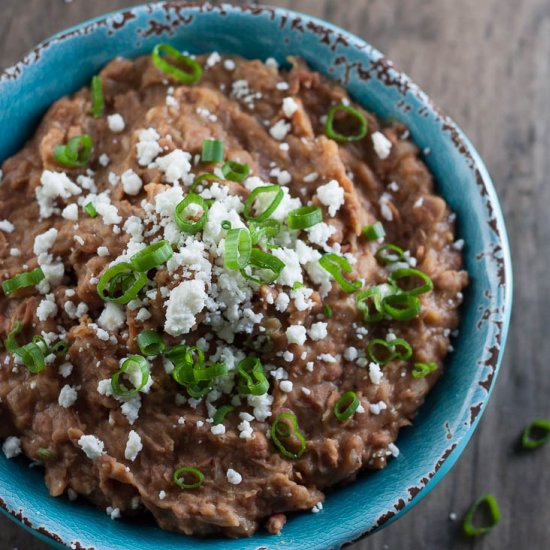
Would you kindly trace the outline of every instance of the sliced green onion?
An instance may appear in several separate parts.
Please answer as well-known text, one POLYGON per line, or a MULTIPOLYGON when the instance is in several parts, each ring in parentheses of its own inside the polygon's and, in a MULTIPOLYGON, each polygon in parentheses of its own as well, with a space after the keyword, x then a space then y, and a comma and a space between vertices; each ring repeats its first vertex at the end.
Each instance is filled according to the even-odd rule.
POLYGON ((367 346, 367 352, 371 361, 383 366, 396 359, 407 361, 412 355, 412 348, 406 340, 397 337, 396 339, 388 341, 380 339, 374 339, 369 342, 367 346))
POLYGON ((330 273, 335 280, 344 291, 348 293, 356 292, 361 286, 361 282, 359 280, 349 281, 343 276, 343 272, 350 273, 352 270, 350 263, 343 257, 333 253, 327 253, 319 259, 319 263, 326 271, 330 273))
POLYGON ((423 272, 419 270, 411 268, 401 268, 392 272, 389 276, 389 282, 400 291, 413 295, 419 295, 433 290, 433 283, 430 277, 423 272), (404 279, 407 278, 418 278, 424 283, 409 290, 404 289, 399 286, 400 279, 404 279))
POLYGON ((33 271, 18 274, 12 278, 2 282, 2 288, 5 295, 8 296, 17 290, 31 286, 34 286, 43 280, 45 276, 41 268, 37 267, 33 271))
POLYGON ((281 202, 284 196, 284 190, 278 185, 268 185, 266 186, 256 187, 246 199, 243 213, 245 218, 248 220, 253 220, 257 222, 261 222, 267 220, 275 211, 281 202), (269 204, 259 215, 252 215, 252 207, 257 196, 264 193, 276 193, 273 199, 269 204))
POLYGON ((237 229, 229 229, 225 241, 225 246, 224 261, 227 268, 235 270, 242 269, 247 266, 250 260, 252 249, 252 241, 250 233, 247 229, 239 228, 237 229))
POLYGON ((228 371, 226 365, 222 363, 215 363, 207 362, 204 364, 194 368, 193 371, 194 377, 196 382, 209 381, 213 381, 215 378, 226 375, 228 371))
POLYGON ((284 262, 271 254, 262 251, 254 247, 251 252, 249 264, 247 268, 253 267, 261 271, 260 275, 264 275, 265 271, 271 272, 271 275, 263 278, 249 274, 243 269, 241 269, 241 274, 247 279, 261 285, 265 285, 273 283, 279 276, 285 266, 284 262))
POLYGON ((463 529, 466 534, 470 536, 478 536, 486 534, 489 532, 499 523, 501 514, 499 506, 494 496, 490 494, 486 494, 473 503, 468 510, 464 519, 463 529), (477 527, 473 525, 473 520, 479 510, 482 506, 486 507, 490 515, 490 523, 484 527, 477 527))
POLYGON ((173 255, 173 249, 169 242, 165 240, 160 241, 148 246, 135 254, 130 258, 130 262, 134 269, 139 272, 146 272, 154 268, 165 264, 173 255))
POLYGON ((163 354, 166 349, 166 345, 162 337, 158 333, 153 330, 146 330, 137 335, 136 341, 141 353, 146 356, 157 356, 163 354))
POLYGON ((204 482, 204 476, 202 472, 198 469, 193 467, 183 467, 176 470, 173 475, 173 480, 175 484, 179 487, 184 490, 194 489, 200 487, 204 482), (191 477, 191 482, 185 483, 185 477, 186 475, 191 477))
POLYGON ((54 147, 54 158, 59 165, 74 168, 80 168, 86 166, 90 159, 93 146, 91 137, 87 133, 70 139, 66 145, 59 145, 54 147))
POLYGON ((323 307, 323 314, 325 317, 325 318, 329 319, 333 317, 333 311, 332 307, 328 304, 324 304, 323 307))
POLYGON ((12 352, 19 357, 25 365, 29 371, 33 374, 39 373, 45 369, 45 363, 44 350, 37 344, 32 342, 16 349, 12 352))
POLYGON ((261 242, 264 237, 266 238, 266 245, 271 248, 275 248, 275 246, 271 243, 273 238, 274 238, 279 234, 281 226, 279 221, 271 219, 267 219, 266 221, 260 222, 251 221, 249 225, 250 234, 252 239, 252 244, 255 245, 261 242))
POLYGON ((334 406, 334 414, 337 419, 341 422, 348 420, 357 410, 360 404, 360 401, 356 393, 352 391, 347 391, 337 400, 334 406))
POLYGON ((190 192, 195 192, 197 187, 200 185, 204 186, 204 182, 218 182, 223 181, 219 177, 214 174, 210 173, 204 173, 199 176, 195 178, 190 188, 190 192))
POLYGON ((221 168, 222 173, 227 180, 239 182, 243 180, 249 176, 250 170, 249 165, 245 163, 243 164, 233 161, 227 161, 221 168))
POLYGON ((23 330, 23 324, 20 320, 16 320, 13 324, 12 328, 8 334, 7 338, 4 341, 4 345, 7 351, 11 353, 15 352, 15 351, 19 346, 16 340, 16 336, 23 330))
POLYGON ((325 134, 330 138, 338 142, 347 142, 360 140, 366 136, 368 125, 366 118, 356 109, 347 105, 338 105, 331 107, 327 115, 325 126, 325 134), (351 118, 358 122, 358 127, 356 133, 346 134, 342 134, 334 129, 334 120, 336 113, 340 112, 340 110, 350 115, 351 118))
POLYGON ((304 283, 298 282, 294 282, 292 286, 292 290, 297 290, 301 288, 305 288, 305 287, 304 283))
POLYGON ((39 448, 37 452, 38 457, 43 460, 45 460, 52 461, 57 459, 57 456, 55 452, 47 448, 39 448))
POLYGON ((239 378, 238 386, 241 394, 252 395, 264 395, 269 389, 269 382, 266 378, 262 364, 258 358, 250 356, 240 361, 237 366, 237 371, 239 378))
POLYGON ((377 240, 383 238, 386 234, 383 226, 381 222, 376 222, 375 224, 364 226, 362 230, 363 235, 366 239, 371 240, 377 240))
POLYGON ((202 144, 202 153, 201 158, 202 162, 219 162, 223 161, 224 157, 224 140, 215 140, 204 140, 202 144))
POLYGON ((288 225, 290 229, 297 230, 309 228, 322 222, 323 218, 321 207, 313 206, 306 206, 292 210, 288 215, 288 225))
POLYGON ((523 448, 528 449, 535 449, 549 442, 550 440, 550 421, 545 419, 536 419, 523 431, 521 441, 523 448))
POLYGON ((193 84, 199 81, 203 72, 201 65, 191 57, 182 55, 177 49, 167 44, 157 44, 153 50, 152 55, 152 62, 156 67, 166 74, 185 84, 193 84), (162 56, 163 54, 172 60, 179 63, 184 66, 185 70, 181 69, 165 60, 162 56))
POLYGON ((436 362, 428 363, 422 363, 414 363, 412 374, 413 378, 423 378, 438 369, 436 362))
POLYGON ((357 294, 356 299, 356 307, 361 313, 365 322, 370 323, 378 322, 382 320, 384 315, 382 308, 382 294, 379 287, 371 287, 357 294))
POLYGON ((85 212, 89 217, 94 218, 97 216, 97 212, 95 207, 92 202, 88 202, 84 207, 85 212))
POLYGON ((227 414, 235 410, 235 407, 231 405, 222 405, 216 412, 213 418, 213 424, 215 425, 223 423, 227 414))
POLYGON ((52 353, 56 354, 58 356, 62 356, 66 354, 68 350, 68 346, 67 342, 63 341, 58 341, 53 347, 49 348, 49 352, 52 353))
POLYGON ((176 207, 175 212, 175 219, 176 223, 181 230, 185 232, 193 235, 203 229, 208 217, 208 205, 204 199, 198 195, 190 192, 176 207), (197 205, 202 211, 201 217, 195 221, 189 221, 184 215, 187 208, 192 205, 197 205))
POLYGON ((229 231, 232 227, 232 225, 230 221, 228 220, 223 220, 221 224, 222 229, 229 231))
POLYGON ((403 259, 404 255, 404 251, 399 247, 395 245, 391 244, 386 244, 378 249, 375 255, 376 259, 382 264, 390 264, 395 263, 403 259))
POLYGON ((140 290, 147 284, 148 280, 146 274, 136 272, 131 264, 126 262, 121 262, 107 269, 100 278, 97 287, 97 291, 102 300, 122 305, 127 303, 136 298, 140 290))
POLYGON ((420 312, 420 300, 416 296, 406 293, 400 294, 392 294, 382 299, 381 305, 383 313, 395 320, 402 321, 410 320, 417 317, 420 312))
POLYGON ((114 394, 121 397, 130 397, 137 394, 149 382, 150 370, 149 364, 144 357, 137 355, 132 355, 122 363, 121 368, 111 377, 111 386, 114 394), (131 389, 127 389, 121 385, 119 380, 122 375, 126 374, 131 378, 135 370, 139 371, 140 377, 139 383, 131 389))
POLYGON ((99 118, 103 115, 104 109, 104 102, 103 87, 101 78, 97 75, 92 78, 91 87, 91 113, 94 118, 99 118))
POLYGON ((270 431, 271 439, 279 451, 282 456, 292 459, 296 459, 302 456, 306 449, 306 441, 304 436, 299 429, 296 417, 292 412, 280 412, 272 425, 270 431))

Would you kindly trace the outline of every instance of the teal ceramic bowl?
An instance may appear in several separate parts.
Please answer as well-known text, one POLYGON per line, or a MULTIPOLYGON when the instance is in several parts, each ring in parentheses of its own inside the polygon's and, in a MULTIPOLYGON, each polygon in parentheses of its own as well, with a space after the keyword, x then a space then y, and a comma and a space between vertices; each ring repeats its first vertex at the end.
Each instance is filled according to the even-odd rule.
POLYGON ((147 5, 108 15, 65 31, 35 48, 23 61, 0 74, 0 162, 19 149, 32 134, 40 118, 53 101, 86 85, 94 73, 115 56, 132 57, 149 52, 160 40, 195 53, 216 50, 262 60, 272 55, 282 63, 288 55, 301 55, 315 69, 342 83, 356 100, 382 117, 399 119, 409 127, 416 143, 428 153, 425 158, 437 181, 438 190, 457 214, 458 237, 465 239, 465 262, 471 278, 463 306, 460 334, 454 343, 455 351, 447 360, 446 372, 419 413, 412 428, 403 429, 398 441, 401 454, 382 471, 362 474, 354 484, 329 492, 322 513, 303 513, 292 516, 279 537, 262 532, 247 540, 210 539, 202 540, 161 531, 150 521, 113 521, 103 512, 83 503, 48 497, 40 469, 29 469, 25 459, 7 460, 0 456, 0 503, 4 512, 55 546, 102 550, 181 550, 194 548, 236 550, 285 548, 305 550, 339 548, 395 520, 436 486, 459 457, 475 429, 494 385, 508 329, 511 308, 512 278, 509 249, 501 210, 487 170, 471 144, 457 126, 434 106, 428 97, 376 50, 361 39, 330 24, 299 13, 259 6, 197 5, 168 2, 147 5))

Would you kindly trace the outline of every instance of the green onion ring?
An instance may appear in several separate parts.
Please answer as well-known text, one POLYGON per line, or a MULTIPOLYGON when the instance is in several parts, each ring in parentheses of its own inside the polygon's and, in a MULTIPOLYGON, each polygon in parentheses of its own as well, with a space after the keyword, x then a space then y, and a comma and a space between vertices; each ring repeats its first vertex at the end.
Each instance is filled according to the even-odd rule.
POLYGON ((256 187, 246 199, 243 214, 247 220, 253 220, 257 222, 261 222, 267 220, 275 211, 283 199, 284 195, 283 189, 278 185, 268 185, 266 186, 256 187), (275 193, 275 196, 271 202, 263 212, 255 216, 252 213, 252 208, 255 200, 261 193, 275 193))
POLYGON ((466 534, 470 536, 478 536, 486 534, 492 530, 500 521, 500 509, 498 503, 493 495, 489 494, 486 494, 475 501, 468 510, 464 518, 463 529, 466 534), (490 514, 490 523, 484 527, 475 527, 473 523, 474 517, 482 505, 486 506, 490 514))
POLYGON ((135 254, 130 258, 130 262, 134 269, 139 272, 146 272, 154 268, 165 264, 173 255, 173 249, 169 242, 165 240, 160 241, 148 246, 135 254))
POLYGON ((87 134, 84 134, 71 138, 66 145, 58 145, 54 147, 53 156, 57 163, 63 166, 73 168, 80 168, 86 166, 90 159, 93 146, 91 137, 87 134))
POLYGON ((92 78, 91 85, 91 113, 94 118, 98 118, 102 117, 104 110, 104 100, 102 80, 101 80, 100 76, 97 75, 92 78))
POLYGON ((433 283, 430 277, 423 272, 419 270, 411 268, 401 268, 392 272, 389 276, 389 283, 396 287, 399 291, 414 295, 419 295, 433 290, 433 283), (398 281, 401 279, 407 277, 415 277, 420 279, 424 283, 410 290, 406 290, 399 287, 398 281))
POLYGON ((328 304, 323 304, 323 314, 325 317, 325 318, 329 319, 333 317, 333 311, 332 307, 328 304))
POLYGON ((412 348, 406 340, 399 338, 390 341, 379 339, 370 340, 367 346, 367 352, 371 361, 383 366, 397 359, 405 361, 409 359, 412 355, 412 348), (382 347, 387 354, 382 358, 376 351, 376 347, 382 347))
POLYGON ((384 316, 382 309, 382 294, 379 287, 371 287, 357 294, 356 299, 356 307, 361 313, 365 322, 370 323, 378 322, 382 320, 384 316), (372 302, 372 306, 368 305, 372 302))
POLYGON ((205 200, 197 194, 191 192, 176 206, 175 213, 175 219, 176 223, 181 230, 185 232, 193 235, 202 230, 207 220, 209 207, 205 200), (192 204, 198 205, 201 208, 203 212, 200 218, 196 221, 189 221, 183 217, 183 212, 192 204))
POLYGON ((379 263, 384 264, 392 264, 397 262, 403 259, 404 255, 404 251, 399 247, 395 245, 391 244, 386 244, 378 249, 375 256, 379 263))
POLYGON ((152 61, 155 66, 166 74, 185 84, 193 84, 199 81, 203 72, 201 65, 191 57, 182 55, 177 49, 167 44, 157 44, 153 50, 152 55, 152 61), (162 57, 162 54, 185 66, 185 71, 171 64, 162 57))
POLYGON ((240 394, 251 395, 263 395, 267 393, 269 389, 269 382, 265 375, 263 366, 259 358, 251 356, 249 356, 239 362, 236 369, 239 378, 238 385, 240 394))
POLYGON ((4 346, 8 352, 13 353, 19 346, 16 340, 16 336, 23 330, 23 325, 22 321, 18 320, 14 322, 12 327, 8 334, 7 338, 4 341, 4 346))
POLYGON ((173 475, 173 480, 175 484, 183 490, 195 489, 201 486, 204 482, 204 475, 201 471, 196 468, 192 467, 183 467, 176 470, 173 475), (195 477, 196 481, 192 483, 185 483, 183 476, 186 474, 189 474, 195 477))
POLYGON ((266 245, 271 248, 276 248, 272 243, 272 239, 276 237, 280 233, 281 225, 279 221, 271 219, 267 219, 266 221, 260 222, 251 221, 249 225, 250 234, 252 239, 252 244, 255 245, 260 243, 265 236, 266 239, 266 245))
POLYGON ((35 374, 44 370, 45 366, 45 359, 44 352, 38 344, 31 342, 20 347, 14 350, 14 354, 18 356, 26 366, 30 373, 35 374))
POLYGON ((136 341, 141 353, 145 356, 157 356, 163 354, 166 349, 166 345, 162 337, 158 333, 153 330, 147 330, 137 334, 136 341))
POLYGON ((227 268, 234 270, 242 269, 249 264, 252 250, 252 241, 250 233, 247 229, 239 228, 237 229, 229 229, 225 241, 224 261, 227 268))
POLYGON ((425 377, 439 368, 435 362, 427 363, 423 363, 419 362, 414 364, 413 369, 411 375, 416 379, 425 377))
POLYGON ((97 294, 105 301, 123 305, 136 298, 139 292, 148 282, 147 276, 143 273, 135 272, 132 265, 126 262, 121 262, 107 269, 100 278, 97 287, 97 294), (120 285, 122 293, 119 297, 115 297, 116 287, 120 285))
POLYGON ((205 381, 213 381, 215 378, 226 375, 228 371, 226 365, 222 363, 215 363, 207 362, 194 368, 193 371, 195 381, 199 383, 205 381))
POLYGON ((195 192, 197 187, 201 185, 205 186, 203 182, 218 182, 223 181, 219 177, 214 174, 210 173, 204 173, 195 178, 190 188, 190 192, 195 192))
POLYGON ((97 216, 97 212, 95 207, 92 202, 88 202, 88 203, 84 205, 84 210, 87 215, 92 218, 94 218, 97 216))
POLYGON ((292 210, 288 215, 288 225, 290 229, 297 230, 309 228, 323 221, 323 217, 321 208, 314 206, 306 206, 292 210))
POLYGON ((226 161, 221 169, 222 173, 226 179, 232 181, 239 182, 243 180, 249 176, 250 172, 249 165, 245 163, 243 164, 233 161, 226 161))
POLYGON ((132 355, 123 362, 119 370, 111 377, 111 385, 114 395, 121 397, 130 397, 137 394, 142 389, 143 389, 149 380, 150 372, 149 364, 144 357, 137 355, 132 355), (120 377, 129 370, 136 367, 140 370, 141 378, 139 385, 129 390, 125 389, 119 382, 120 377))
POLYGON ((2 282, 2 289, 5 295, 8 296, 16 291, 30 286, 34 286, 43 280, 45 276, 41 268, 37 267, 33 271, 21 273, 9 279, 2 282))
POLYGON ((285 266, 284 262, 271 254, 262 251, 254 247, 251 252, 249 265, 246 267, 253 267, 258 269, 271 271, 272 275, 264 279, 250 275, 243 269, 241 269, 241 274, 247 279, 260 285, 267 285, 273 283, 279 276, 285 266))
POLYGON ((524 449, 535 449, 549 442, 550 440, 550 421, 545 419, 535 419, 530 425, 526 427, 522 434, 521 442, 524 449), (543 435, 539 437, 534 435, 539 433, 543 435))
POLYGON ((407 321, 417 317, 420 312, 420 300, 416 296, 406 293, 399 294, 394 294, 387 296, 382 299, 381 305, 383 313, 395 320, 402 321, 407 321))
POLYGON ((325 134, 330 138, 340 143, 361 140, 367 135, 368 123, 365 117, 356 109, 350 106, 341 104, 331 107, 327 115, 325 126, 325 134), (334 128, 334 118, 337 112, 344 111, 349 114, 353 118, 358 121, 359 127, 355 134, 347 135, 337 132, 334 128))
POLYGON ((45 460, 52 461, 57 459, 57 454, 53 451, 47 448, 39 448, 37 452, 38 457, 43 460, 45 460))
POLYGON ((369 225, 363 227, 362 232, 363 236, 368 240, 377 240, 383 238, 386 234, 383 226, 381 222, 376 222, 375 224, 369 225))
POLYGON ((349 273, 352 271, 351 265, 346 258, 333 253, 327 253, 319 259, 319 263, 326 271, 330 273, 335 280, 344 291, 348 293, 356 292, 361 286, 361 282, 359 280, 349 281, 344 277, 342 272, 349 273))
POLYGON ((202 144, 202 148, 201 161, 210 163, 211 162, 219 162, 223 161, 224 157, 224 140, 219 140, 212 139, 208 140, 204 140, 202 144))
POLYGON ((222 405, 216 412, 213 418, 213 423, 214 425, 221 424, 224 422, 226 416, 230 413, 235 410, 235 407, 231 405, 222 405))
POLYGON ((299 429, 296 417, 292 412, 280 412, 272 425, 270 431, 271 439, 279 451, 282 456, 292 459, 298 459, 303 455, 306 449, 306 441, 304 436, 299 429), (291 437, 292 434, 299 444, 299 449, 295 451, 287 448, 281 438, 285 440, 291 437))
POLYGON ((346 391, 336 402, 333 409, 335 417, 341 422, 344 422, 354 415, 360 405, 360 401, 357 395, 354 391, 346 391))

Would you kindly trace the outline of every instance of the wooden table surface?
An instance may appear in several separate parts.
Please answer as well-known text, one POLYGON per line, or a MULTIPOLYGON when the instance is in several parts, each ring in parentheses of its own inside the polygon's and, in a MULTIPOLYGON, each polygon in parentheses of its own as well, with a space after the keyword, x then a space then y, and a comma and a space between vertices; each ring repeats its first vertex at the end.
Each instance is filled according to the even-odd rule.
MULTIPOLYGON (((550 380, 549 374, 550 340, 543 329, 550 324, 548 257, 550 232, 550 1, 544 0, 273 0, 268 3, 288 7, 322 17, 354 32, 384 52, 398 67, 410 75, 466 132, 487 163, 503 205, 512 248, 516 279, 515 308, 504 364, 488 408, 473 439, 453 470, 430 495, 398 522, 352 547, 356 550, 438 550, 444 549, 515 550, 527 545, 530 550, 550 549, 550 446, 528 454, 517 453, 515 445, 523 426, 535 417, 550 417, 550 380), (461 518, 470 503, 484 492, 493 492, 502 504, 502 523, 483 540, 467 541, 460 533, 460 522, 448 519, 451 512, 461 518)), ((0 68, 16 62, 32 46, 56 31, 108 11, 143 2, 133 0, 0 0, 0 68)), ((44 550, 48 549, 6 518, 0 517, 0 550, 44 550)))

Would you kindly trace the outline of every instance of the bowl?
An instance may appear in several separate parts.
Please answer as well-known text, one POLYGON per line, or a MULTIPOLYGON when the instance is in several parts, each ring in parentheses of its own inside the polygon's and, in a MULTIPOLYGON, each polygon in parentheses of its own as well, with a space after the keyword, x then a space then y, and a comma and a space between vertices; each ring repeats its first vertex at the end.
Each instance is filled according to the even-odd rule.
POLYGON ((418 413, 413 426, 402 431, 397 442, 402 453, 382 471, 361 474, 354 483, 329 492, 322 512, 293 514, 279 537, 261 532, 249 539, 233 540, 218 538, 200 540, 162 531, 151 521, 112 521, 104 512, 84 503, 49 497, 40 469, 29 469, 26 459, 8 460, 0 456, 0 504, 4 512, 53 546, 105 550, 158 550, 199 548, 237 550, 282 548, 306 550, 336 548, 356 540, 397 519, 436 486, 459 457, 473 433, 490 396, 501 361, 511 313, 512 277, 509 248, 502 214, 490 177, 481 159, 461 130, 405 75, 397 71, 383 55, 361 39, 324 21, 299 13, 270 7, 197 4, 162 2, 116 12, 68 29, 35 47, 24 60, 0 74, 0 163, 18 150, 32 134, 41 116, 53 101, 88 84, 93 74, 115 56, 132 57, 150 52, 158 42, 169 42, 183 50, 199 53, 215 50, 251 58, 275 57, 281 63, 288 55, 299 54, 316 70, 340 82, 360 104, 383 118, 399 119, 409 127, 414 140, 424 152, 425 160, 435 177, 438 190, 457 214, 457 236, 465 240, 464 257, 470 279, 461 313, 460 333, 454 344, 455 350, 446 361, 446 372, 418 413))

